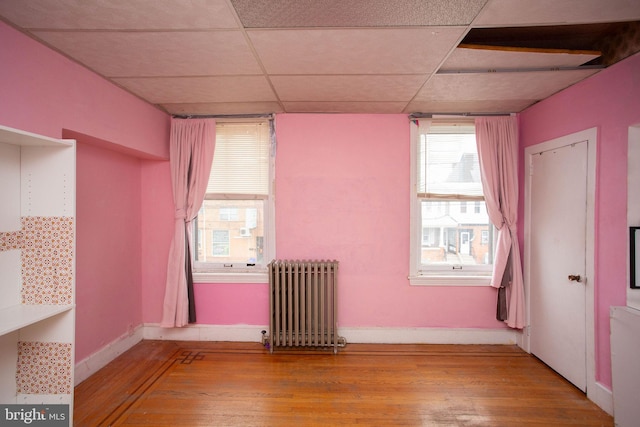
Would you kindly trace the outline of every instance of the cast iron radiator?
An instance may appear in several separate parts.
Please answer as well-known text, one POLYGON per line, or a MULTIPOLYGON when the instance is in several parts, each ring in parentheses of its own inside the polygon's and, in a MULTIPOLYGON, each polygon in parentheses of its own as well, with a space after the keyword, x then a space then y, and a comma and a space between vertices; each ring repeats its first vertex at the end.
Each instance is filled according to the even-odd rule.
POLYGON ((346 342, 343 338, 338 336, 337 325, 337 277, 338 261, 274 260, 268 266, 270 291, 270 328, 268 340, 270 352, 276 347, 333 347, 336 354, 339 346, 344 346, 346 342))

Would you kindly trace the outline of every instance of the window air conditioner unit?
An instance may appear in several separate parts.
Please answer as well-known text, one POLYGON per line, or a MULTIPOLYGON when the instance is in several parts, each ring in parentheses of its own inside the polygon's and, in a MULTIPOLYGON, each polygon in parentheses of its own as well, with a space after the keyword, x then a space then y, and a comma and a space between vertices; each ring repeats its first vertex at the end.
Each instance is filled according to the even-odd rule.
POLYGON ((240 229, 240 236, 243 237, 250 237, 251 235, 251 230, 248 228, 245 227, 240 229))

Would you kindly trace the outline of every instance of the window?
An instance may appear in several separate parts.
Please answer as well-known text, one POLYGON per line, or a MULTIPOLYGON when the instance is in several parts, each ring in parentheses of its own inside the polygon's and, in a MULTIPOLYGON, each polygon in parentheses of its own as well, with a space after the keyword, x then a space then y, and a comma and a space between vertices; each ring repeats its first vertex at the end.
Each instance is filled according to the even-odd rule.
POLYGON ((412 284, 446 284, 479 285, 489 284, 492 268, 495 232, 489 221, 484 202, 473 122, 439 122, 435 120, 429 123, 421 123, 412 127, 413 156, 412 181, 416 190, 412 198, 411 272, 410 279, 412 284))
POLYGON ((273 170, 270 123, 267 119, 259 122, 218 122, 216 126, 216 143, 213 162, 204 202, 194 223, 194 269, 194 280, 202 282, 230 281, 247 282, 265 282, 267 264, 274 256, 274 205, 271 193, 273 170), (208 242, 199 240, 208 238, 212 239, 208 242))
POLYGON ((212 243, 213 243, 211 255, 215 257, 229 257, 229 230, 212 230, 212 243))
POLYGON ((219 217, 220 221, 237 221, 238 216, 238 212, 237 208, 233 207, 227 207, 223 206, 219 208, 219 217))

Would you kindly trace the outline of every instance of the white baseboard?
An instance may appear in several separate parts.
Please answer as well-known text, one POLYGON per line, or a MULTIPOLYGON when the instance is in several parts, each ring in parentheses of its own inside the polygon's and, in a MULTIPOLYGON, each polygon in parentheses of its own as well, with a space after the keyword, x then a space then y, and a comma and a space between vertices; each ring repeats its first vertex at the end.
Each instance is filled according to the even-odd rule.
POLYGON ((595 393, 588 393, 588 398, 591 400, 603 410, 609 414, 613 416, 614 412, 613 395, 612 391, 605 386, 600 383, 596 382, 595 393))
POLYGON ((348 343, 398 344, 516 344, 516 332, 509 329, 487 329, 445 328, 339 328, 339 334, 345 337, 348 343))
MULTIPOLYGON (((345 338, 348 343, 399 344, 419 344, 423 343, 438 344, 515 344, 517 339, 517 332, 509 329, 461 329, 439 328, 339 328, 339 335, 345 338)), ((179 328, 163 328, 156 324, 144 324, 144 339, 173 340, 202 341, 227 341, 260 342, 262 336, 261 331, 268 330, 268 326, 260 325, 196 325, 179 328)))
POLYGON ((80 383, 106 365, 118 356, 132 347, 143 339, 143 328, 140 324, 139 326, 119 337, 96 352, 79 362, 75 365, 74 380, 75 385, 80 383))
POLYGON ((260 342, 262 337, 261 330, 268 331, 268 326, 254 325, 191 325, 179 328, 165 328, 158 325, 160 324, 145 324, 143 338, 150 340, 202 341, 225 341, 248 342, 260 342))

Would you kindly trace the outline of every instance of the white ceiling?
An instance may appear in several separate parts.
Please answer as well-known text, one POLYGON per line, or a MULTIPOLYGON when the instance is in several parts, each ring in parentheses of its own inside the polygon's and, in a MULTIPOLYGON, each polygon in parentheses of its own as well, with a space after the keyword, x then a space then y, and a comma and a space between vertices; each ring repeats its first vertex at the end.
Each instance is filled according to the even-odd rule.
POLYGON ((561 25, 640 20, 640 0, 49 0, 0 0, 0 18, 167 112, 184 115, 215 115, 284 112, 425 113, 514 113, 599 71, 579 66, 599 55, 587 52, 556 52, 521 49, 483 49, 457 47, 470 30, 477 28, 561 25))

